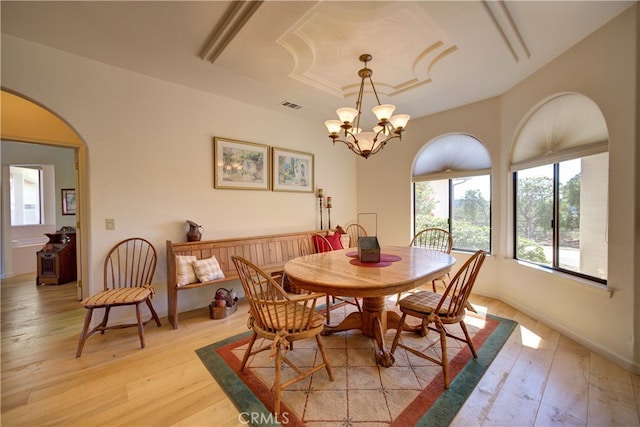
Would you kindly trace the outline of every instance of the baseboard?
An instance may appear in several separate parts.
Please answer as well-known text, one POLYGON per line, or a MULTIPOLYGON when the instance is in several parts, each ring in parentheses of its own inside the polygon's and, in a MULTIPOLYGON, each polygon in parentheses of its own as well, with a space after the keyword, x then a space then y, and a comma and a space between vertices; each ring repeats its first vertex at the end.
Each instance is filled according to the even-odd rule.
POLYGON ((640 374, 640 363, 629 359, 605 347, 594 341, 589 339, 582 335, 578 334, 559 323, 551 321, 541 314, 527 306, 518 302, 502 296, 490 295, 484 295, 499 300, 507 304, 525 314, 557 331, 566 337, 571 339, 622 368, 634 374, 640 374))

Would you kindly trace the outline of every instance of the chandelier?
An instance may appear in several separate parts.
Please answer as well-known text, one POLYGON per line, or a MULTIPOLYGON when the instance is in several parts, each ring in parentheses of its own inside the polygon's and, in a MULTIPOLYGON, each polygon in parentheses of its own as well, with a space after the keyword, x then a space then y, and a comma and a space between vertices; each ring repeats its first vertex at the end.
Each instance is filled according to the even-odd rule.
POLYGON ((348 148, 365 159, 381 150, 389 141, 395 138, 401 140, 401 136, 410 118, 407 114, 392 115, 396 107, 391 104, 381 104, 372 79, 372 70, 367 67, 367 62, 372 60, 372 56, 368 54, 361 54, 359 60, 364 63, 364 67, 357 73, 361 80, 358 97, 356 103, 356 108, 343 107, 336 110, 339 120, 328 120, 324 123, 329 132, 329 137, 333 140, 334 146, 336 141, 346 144, 348 148), (378 123, 372 131, 362 132, 360 125, 360 121, 365 79, 370 81, 377 104, 372 110, 377 119, 378 123))

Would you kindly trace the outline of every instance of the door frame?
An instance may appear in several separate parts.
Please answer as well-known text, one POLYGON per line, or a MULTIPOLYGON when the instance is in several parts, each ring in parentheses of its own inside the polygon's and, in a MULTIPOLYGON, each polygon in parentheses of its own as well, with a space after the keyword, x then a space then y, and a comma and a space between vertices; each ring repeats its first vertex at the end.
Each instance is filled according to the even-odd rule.
MULTIPOLYGON (((2 140, 39 144, 73 149, 75 160, 76 192, 76 235, 78 276, 77 285, 77 300, 82 300, 84 295, 89 295, 89 284, 85 282, 83 272, 89 272, 88 242, 89 218, 88 185, 88 152, 86 143, 71 125, 59 115, 50 109, 38 102, 8 89, 1 87, 2 102, 0 136, 2 140)), ((5 228, 6 220, 2 220, 2 228, 5 228)), ((2 244, 7 247, 5 237, 2 244)))

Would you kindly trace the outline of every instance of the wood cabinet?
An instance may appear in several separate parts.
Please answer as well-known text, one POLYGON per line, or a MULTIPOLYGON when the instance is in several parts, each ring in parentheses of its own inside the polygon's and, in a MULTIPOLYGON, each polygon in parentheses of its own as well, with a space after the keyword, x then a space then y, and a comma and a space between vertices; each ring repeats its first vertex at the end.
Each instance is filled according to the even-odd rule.
POLYGON ((45 234, 50 239, 44 249, 37 252, 37 270, 36 285, 54 284, 57 285, 77 280, 76 243, 76 232, 57 232, 45 234))

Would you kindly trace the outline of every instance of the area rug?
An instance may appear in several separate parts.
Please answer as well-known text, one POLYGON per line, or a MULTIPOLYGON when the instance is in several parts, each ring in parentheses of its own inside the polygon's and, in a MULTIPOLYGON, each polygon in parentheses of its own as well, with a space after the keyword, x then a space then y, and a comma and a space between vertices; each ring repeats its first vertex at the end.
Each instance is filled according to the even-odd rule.
MULTIPOLYGON (((309 378, 294 384, 282 392, 281 424, 289 426, 407 426, 411 425, 434 426, 446 426, 451 422, 516 326, 516 322, 490 315, 468 313, 465 320, 479 356, 474 360, 467 345, 455 340, 448 340, 451 384, 448 390, 444 390, 442 368, 399 348, 395 353, 395 364, 388 368, 376 365, 374 341, 357 331, 342 332, 323 337, 334 376, 334 382, 329 381, 326 370, 320 370, 309 378)), ((243 373, 238 370, 251 333, 250 331, 195 350, 198 356, 238 409, 247 425, 279 425, 272 415, 273 397, 271 390, 275 368, 268 351, 253 355, 243 373)), ((321 359, 314 339, 295 342, 287 356, 304 366, 311 366, 321 359)), ((338 322, 356 307, 343 303, 332 310, 332 323, 338 322)), ((413 346, 424 346, 426 339, 405 331, 402 336, 403 342, 413 346)), ((389 330, 384 338, 388 349, 391 344, 396 330, 389 330)), ((454 334, 463 334, 457 324, 447 328, 454 334)), ((286 379, 287 371, 294 371, 283 363, 282 377, 286 379)), ((388 300, 388 310, 396 310, 394 300, 388 300)), ((437 354, 441 351, 437 343, 429 350, 437 354)), ((264 344, 259 338, 255 345, 264 344)))

